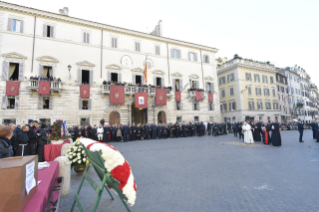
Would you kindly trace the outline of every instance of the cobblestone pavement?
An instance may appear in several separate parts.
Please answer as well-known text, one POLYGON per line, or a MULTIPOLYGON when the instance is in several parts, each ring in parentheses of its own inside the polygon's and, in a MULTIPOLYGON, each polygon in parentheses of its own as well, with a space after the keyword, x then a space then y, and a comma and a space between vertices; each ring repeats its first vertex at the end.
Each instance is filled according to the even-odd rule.
MULTIPOLYGON (((304 143, 298 143, 298 131, 282 131, 282 147, 267 146, 260 143, 245 145, 237 138, 230 134, 217 137, 210 136, 173 139, 136 141, 127 143, 110 143, 120 151, 131 165, 137 184, 137 197, 136 204, 131 208, 131 212, 185 212, 192 211, 196 212, 207 211, 298 211, 319 211, 319 144, 312 139, 312 130, 305 130, 304 135, 304 143)), ((115 194, 115 200, 111 200, 106 190, 102 196, 98 211, 117 212, 127 211, 119 198, 115 194)), ((62 197, 60 211, 70 211, 74 195, 79 185, 82 176, 72 171, 71 191, 69 195, 62 197)), ((80 197, 87 211, 92 211, 95 200, 97 196, 94 190, 85 181, 80 197)), ((95 173, 91 168, 90 174, 100 186, 100 183, 95 173)))

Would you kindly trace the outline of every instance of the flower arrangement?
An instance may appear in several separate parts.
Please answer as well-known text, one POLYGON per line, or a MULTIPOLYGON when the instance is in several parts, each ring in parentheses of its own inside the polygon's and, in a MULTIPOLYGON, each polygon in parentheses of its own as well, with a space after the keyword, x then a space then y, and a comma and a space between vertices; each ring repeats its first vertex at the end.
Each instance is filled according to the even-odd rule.
POLYGON ((63 127, 64 125, 62 120, 57 120, 52 126, 52 131, 50 135, 51 136, 48 136, 47 140, 56 140, 67 139, 66 135, 65 133, 61 134, 61 129, 64 130, 63 127))
POLYGON ((114 179, 118 180, 120 183, 118 186, 120 191, 124 194, 128 203, 132 206, 135 204, 136 196, 136 184, 131 168, 128 163, 123 156, 117 149, 110 145, 85 138, 81 137, 78 141, 82 144, 88 149, 93 152, 97 152, 101 151, 101 155, 104 160, 104 166, 114 179))
POLYGON ((70 160, 71 164, 71 167, 76 167, 80 165, 82 166, 85 165, 86 161, 87 161, 85 151, 84 151, 82 146, 79 140, 78 140, 74 142, 67 151, 66 156, 70 160))

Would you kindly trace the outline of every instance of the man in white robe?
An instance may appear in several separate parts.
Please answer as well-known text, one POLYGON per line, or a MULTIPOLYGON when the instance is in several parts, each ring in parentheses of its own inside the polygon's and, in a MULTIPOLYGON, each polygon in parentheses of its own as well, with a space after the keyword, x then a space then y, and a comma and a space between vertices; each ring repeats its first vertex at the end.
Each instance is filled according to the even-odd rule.
POLYGON ((251 126, 245 122, 244 123, 244 124, 242 128, 244 135, 244 143, 254 143, 253 137, 252 135, 251 126))

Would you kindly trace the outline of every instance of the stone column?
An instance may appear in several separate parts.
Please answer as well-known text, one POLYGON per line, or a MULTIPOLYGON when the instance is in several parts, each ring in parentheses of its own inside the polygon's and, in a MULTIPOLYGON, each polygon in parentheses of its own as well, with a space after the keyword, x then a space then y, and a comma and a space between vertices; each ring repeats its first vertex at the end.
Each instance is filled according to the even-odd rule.
POLYGON ((70 193, 70 189, 71 173, 71 164, 69 160, 66 156, 59 156, 53 161, 58 161, 59 163, 59 176, 63 177, 64 178, 64 182, 62 190, 62 196, 66 195, 70 193))

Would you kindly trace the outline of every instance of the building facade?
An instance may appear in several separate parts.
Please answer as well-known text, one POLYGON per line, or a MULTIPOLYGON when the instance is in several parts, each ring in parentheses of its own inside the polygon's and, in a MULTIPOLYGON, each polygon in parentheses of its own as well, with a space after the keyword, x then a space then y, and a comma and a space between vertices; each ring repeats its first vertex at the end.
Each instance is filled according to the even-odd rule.
POLYGON ((289 97, 288 93, 287 78, 283 75, 278 72, 276 74, 276 80, 278 96, 279 106, 281 118, 281 122, 283 123, 290 122, 291 120, 291 113, 288 101, 289 97))
POLYGON ((220 106, 223 120, 228 122, 233 121, 256 120, 262 121, 275 120, 281 123, 281 113, 279 109, 277 88, 276 83, 276 70, 274 66, 267 64, 239 58, 235 58, 227 62, 217 68, 219 83, 220 106))
POLYGON ((220 121, 219 96, 214 94, 213 104, 209 102, 207 97, 209 92, 213 94, 218 92, 215 59, 216 48, 191 43, 162 37, 162 25, 161 21, 156 27, 157 33, 149 34, 93 22, 68 16, 68 8, 61 9, 59 14, 52 13, 7 3, 0 2, 0 49, 1 77, 0 88, 2 92, 0 116, 2 123, 14 122, 20 124, 25 124, 30 119, 51 123, 58 119, 65 119, 69 125, 82 124, 98 124, 101 118, 111 123, 143 123, 147 122, 151 123, 185 121, 220 121), (103 80, 108 81, 137 84, 150 84, 162 87, 172 87, 167 92, 167 103, 164 107, 155 104, 155 91, 148 88, 148 108, 136 111, 134 95, 136 91, 132 88, 125 88, 125 103, 120 105, 110 105, 110 85, 103 85, 103 80), (52 76, 56 78, 60 78, 62 82, 50 82, 50 93, 46 95, 39 95, 39 82, 29 79, 33 76, 52 76), (8 96, 6 90, 9 81, 20 81, 18 96, 8 96), (88 98, 81 98, 79 87, 84 84, 90 87, 88 98), (193 92, 189 88, 204 89, 201 100, 197 101, 193 92), (175 96, 175 91, 181 91, 181 100, 177 102, 175 96), (145 62, 147 65, 147 83, 143 74, 145 62))
POLYGON ((311 78, 309 74, 303 69, 299 67, 298 66, 297 71, 300 76, 300 84, 302 99, 303 107, 301 110, 301 114, 299 115, 299 119, 304 121, 308 121, 308 122, 312 120, 311 109, 311 103, 312 101, 310 100, 311 86, 311 78))

